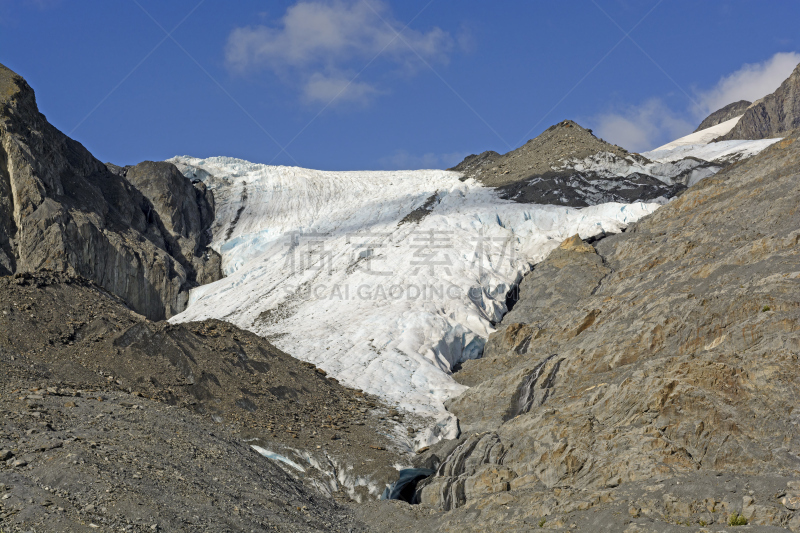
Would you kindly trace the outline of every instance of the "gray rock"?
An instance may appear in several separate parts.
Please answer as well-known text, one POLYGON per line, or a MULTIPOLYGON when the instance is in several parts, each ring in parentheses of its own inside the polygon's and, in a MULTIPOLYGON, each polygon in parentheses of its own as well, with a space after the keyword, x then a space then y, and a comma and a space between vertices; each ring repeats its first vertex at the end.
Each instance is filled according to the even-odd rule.
POLYGON ((210 239, 206 232, 213 219, 213 200, 206 190, 192 186, 189 180, 177 181, 180 174, 163 164, 145 163, 131 173, 137 184, 147 190, 144 194, 116 166, 114 172, 98 161, 81 145, 54 128, 38 110, 33 89, 20 77, 0 64, 0 275, 29 272, 45 269, 81 275, 121 298, 133 309, 151 319, 164 319, 184 309, 190 287, 220 278, 219 258, 205 247, 210 239), (166 185, 170 188, 157 192, 158 188, 166 185))
POLYGON ((160 222, 160 232, 164 239, 163 248, 169 251, 186 268, 190 283, 204 284, 220 279, 221 257, 208 247, 211 240, 210 229, 214 221, 215 208, 213 195, 202 182, 193 183, 182 175, 172 163, 147 161, 127 169, 126 179, 131 183, 149 200, 156 215, 152 218, 160 222))
POLYGON ((567 515, 591 510, 592 524, 604 524, 607 531, 622 531, 621 516, 658 521, 648 530, 669 531, 667 524, 725 523, 732 513, 742 514, 755 527, 785 527, 798 504, 793 488, 774 498, 800 468, 799 396, 800 306, 797 252, 800 241, 800 165, 800 143, 796 133, 758 155, 705 180, 623 233, 598 241, 594 248, 576 238, 567 240, 521 282, 520 299, 488 341, 483 358, 465 363, 455 378, 472 387, 448 403, 465 435, 439 465, 436 475, 420 484, 420 500, 431 508, 448 511, 438 523, 441 530, 484 530, 502 522, 509 531, 520 530, 546 516, 548 522, 579 523, 567 515), (624 507, 611 503, 625 499, 624 507))
POLYGON ((800 65, 798 65, 788 79, 784 81, 775 92, 753 103, 745 112, 741 119, 729 133, 716 140, 755 139, 761 139, 779 137, 800 127, 800 65))
MULTIPOLYGON (((646 163, 646 159, 595 137, 590 130, 583 128, 573 121, 567 120, 553 126, 521 147, 502 155, 492 151, 469 156, 451 170, 463 172, 465 178, 473 178, 488 186, 497 187, 502 197, 524 203, 549 204, 579 207, 607 202, 621 202, 644 201, 662 197, 669 198, 685 190, 684 184, 668 185, 653 177, 634 173, 628 176, 607 177, 588 171, 578 171, 568 168, 553 170, 564 166, 567 161, 583 159, 601 153, 608 153, 613 159, 630 157, 646 163)), ((708 165, 698 161, 697 166, 708 165)))
POLYGON ((742 100, 729 104, 718 110, 710 114, 707 118, 703 120, 695 131, 696 132, 709 128, 736 117, 742 116, 751 104, 751 102, 745 100, 742 100))

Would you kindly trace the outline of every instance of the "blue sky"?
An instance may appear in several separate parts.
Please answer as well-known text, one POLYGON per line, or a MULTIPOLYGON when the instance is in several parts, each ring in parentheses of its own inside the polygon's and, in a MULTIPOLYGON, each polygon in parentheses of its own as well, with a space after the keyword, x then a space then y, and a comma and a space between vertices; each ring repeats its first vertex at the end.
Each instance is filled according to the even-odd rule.
POLYGON ((0 62, 24 76, 36 91, 40 109, 54 125, 81 142, 100 159, 124 165, 182 155, 201 157, 228 155, 258 162, 337 170, 350 169, 442 168, 456 164, 465 155, 486 150, 509 151, 560 120, 571 118, 605 138, 633 150, 645 150, 692 131, 706 113, 739 98, 754 99, 772 91, 800 60, 797 26, 800 4, 792 1, 600 0, 593 1, 357 0, 255 1, 184 0, 0 0, 0 62))

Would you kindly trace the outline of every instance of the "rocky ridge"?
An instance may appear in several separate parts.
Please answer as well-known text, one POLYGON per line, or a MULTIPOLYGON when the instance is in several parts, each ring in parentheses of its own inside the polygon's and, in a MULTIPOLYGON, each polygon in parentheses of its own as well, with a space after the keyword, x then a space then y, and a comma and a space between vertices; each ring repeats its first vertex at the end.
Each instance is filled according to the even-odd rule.
POLYGON ((743 115, 747 109, 751 104, 751 102, 745 100, 741 100, 736 102, 729 104, 718 110, 712 113, 702 121, 698 127, 694 132, 695 133, 720 124, 726 121, 743 115))
POLYGON ((54 128, 38 110, 33 89, 19 76, 0 64, 0 275, 46 269, 79 275, 91 280, 124 300, 129 306, 152 319, 164 319, 185 309, 189 288, 221 278, 219 255, 206 247, 210 237, 206 233, 215 218, 213 197, 202 184, 193 185, 170 164, 147 162, 128 169, 101 164, 81 145, 54 128))
POLYGON ((417 465, 437 468, 437 473, 418 485, 419 506, 384 505, 387 519, 411 528, 426 527, 443 531, 483 531, 501 525, 507 531, 523 531, 534 527, 620 531, 671 531, 687 525, 718 530, 741 515, 754 531, 800 530, 797 500, 800 490, 800 431, 794 421, 800 384, 797 362, 800 342, 797 260, 800 222, 795 205, 799 196, 800 143, 796 134, 702 182, 625 232, 588 245, 575 238, 566 241, 521 282, 519 301, 490 338, 482 359, 466 362, 454 377, 473 386, 447 406, 459 418, 463 435, 419 455, 417 465))
POLYGON ((748 140, 778 137, 800 127, 800 65, 798 65, 787 80, 773 93, 755 102, 749 106, 740 120, 730 132, 717 140, 724 140, 749 139, 748 140))

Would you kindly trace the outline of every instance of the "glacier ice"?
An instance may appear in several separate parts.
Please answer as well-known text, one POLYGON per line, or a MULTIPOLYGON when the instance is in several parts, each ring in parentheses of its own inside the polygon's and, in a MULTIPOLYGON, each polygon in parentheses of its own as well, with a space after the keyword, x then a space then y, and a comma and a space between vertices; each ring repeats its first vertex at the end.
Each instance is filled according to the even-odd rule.
POLYGON ((714 139, 729 133, 739 121, 743 115, 740 115, 716 125, 693 133, 670 142, 653 150, 653 151, 670 150, 680 146, 703 145, 711 143, 714 139))
MULTIPOLYGON (((781 138, 754 140, 735 140, 711 142, 715 139, 730 132, 742 117, 738 116, 716 125, 680 138, 650 151, 639 154, 657 164, 668 165, 695 160, 723 165, 732 163, 756 155, 771 145, 781 140, 781 138)), ((700 179, 689 179, 687 185, 691 186, 700 179)))
POLYGON ((653 161, 663 163, 672 163, 690 158, 702 159, 709 162, 730 163, 754 156, 773 144, 783 139, 774 137, 773 139, 751 140, 737 140, 723 141, 707 144, 701 144, 681 145, 666 149, 659 149, 648 152, 643 152, 641 155, 653 161))
POLYGON ((271 451, 261 447, 257 445, 251 445, 251 448, 264 457, 276 461, 284 463, 301 472, 305 472, 304 468, 298 464, 284 456, 271 451))
POLYGON ((225 157, 202 159, 178 157, 171 160, 188 176, 201 179, 214 191, 217 211, 212 247, 222 255, 225 278, 192 291, 187 309, 170 320, 176 323, 217 317, 264 336, 291 355, 317 365, 344 384, 382 397, 386 402, 433 420, 432 425, 417 436, 417 447, 457 434, 456 420, 444 410, 443 402, 466 389, 451 377, 455 364, 480 356, 486 339, 506 311, 506 294, 530 268, 566 238, 577 233, 586 238, 603 233, 614 233, 660 206, 656 203, 606 204, 584 208, 522 204, 500 199, 496 192, 472 180, 461 181, 458 173, 438 170, 381 172, 332 172, 262 165, 225 157), (423 207, 417 221, 401 222, 409 213, 423 207))

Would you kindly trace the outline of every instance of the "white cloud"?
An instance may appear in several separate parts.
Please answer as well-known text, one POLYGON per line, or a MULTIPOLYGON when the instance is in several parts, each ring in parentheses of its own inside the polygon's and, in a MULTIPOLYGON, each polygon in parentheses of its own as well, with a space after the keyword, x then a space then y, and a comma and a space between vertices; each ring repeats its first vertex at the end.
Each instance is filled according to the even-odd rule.
POLYGON ((596 135, 611 143, 617 144, 631 151, 638 152, 648 150, 682 136, 693 130, 694 126, 687 120, 671 111, 661 100, 653 98, 641 105, 629 107, 619 112, 612 112, 600 115, 592 121, 596 135))
POLYGON ((393 155, 379 159, 379 163, 384 169, 391 170, 409 170, 432 169, 443 169, 450 168, 456 165, 468 155, 466 152, 458 152, 437 154, 433 153, 427 153, 420 155, 415 155, 403 150, 397 150, 393 155))
POLYGON ((691 133, 699 122, 713 112, 731 103, 741 100, 755 101, 775 91, 800 62, 800 53, 778 53, 764 62, 744 65, 738 70, 721 78, 712 89, 695 91, 695 102, 684 109, 676 111, 668 107, 659 98, 653 98, 641 104, 605 113, 592 118, 588 122, 601 138, 635 152, 646 151, 691 133))
POLYGON ((342 75, 327 75, 319 72, 311 75, 304 86, 303 91, 306 100, 310 102, 318 101, 326 104, 335 99, 341 103, 349 101, 364 104, 369 103, 372 97, 380 93, 375 87, 367 83, 357 81, 342 75))
POLYGON ((800 62, 800 53, 788 52, 790 53, 778 53, 764 62, 744 65, 737 71, 721 78, 713 89, 699 92, 699 108, 693 110, 697 115, 703 118, 713 112, 731 103, 741 100, 755 101, 775 91, 783 81, 787 79, 794 69, 800 62))
MULTIPOLYGON (((455 43, 450 34, 437 27, 424 32, 406 28, 391 15, 388 5, 383 0, 304 0, 293 4, 275 24, 242 27, 234 29, 229 36, 225 51, 226 63, 231 71, 242 74, 263 70, 273 71, 284 81, 304 87, 304 94, 308 100, 324 100, 323 95, 329 94, 335 97, 348 81, 340 73, 349 71, 358 72, 369 62, 377 58, 377 62, 390 64, 406 73, 413 73, 423 64, 420 58, 433 63, 446 62, 455 43)), ((354 99, 357 95, 370 96, 378 92, 373 82, 359 80, 351 84, 341 96, 341 100, 354 99)))

